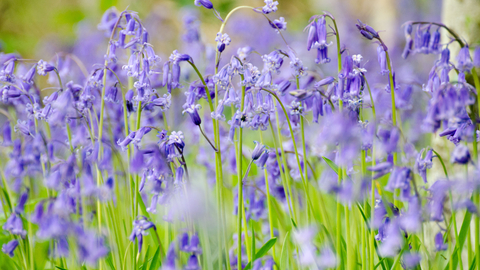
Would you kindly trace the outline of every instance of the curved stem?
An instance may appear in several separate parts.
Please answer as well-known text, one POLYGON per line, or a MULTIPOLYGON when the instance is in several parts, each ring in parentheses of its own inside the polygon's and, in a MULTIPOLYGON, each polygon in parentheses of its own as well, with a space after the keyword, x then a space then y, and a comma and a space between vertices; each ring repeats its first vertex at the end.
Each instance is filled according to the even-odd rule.
POLYGON ((341 50, 340 39, 338 30, 337 26, 336 21, 333 16, 329 15, 330 14, 325 14, 325 16, 330 18, 332 21, 334 25, 335 32, 337 44, 337 49, 338 67, 338 72, 340 73, 342 69, 341 56, 341 50))
POLYGON ((304 188, 307 202, 308 210, 309 211, 313 208, 309 197, 307 185, 304 174, 301 168, 302 167, 300 161, 298 150, 296 143, 295 137, 291 124, 288 114, 283 104, 277 95, 271 91, 267 89, 263 88, 260 89, 271 94, 278 102, 282 108, 283 112, 284 112, 289 129, 290 132, 292 137, 292 141, 295 152, 296 159, 299 170, 304 188))
MULTIPOLYGON (((192 67, 195 71, 202 82, 203 86, 204 85, 206 93, 209 106, 211 112, 214 112, 214 108, 210 93, 209 89, 202 75, 199 71, 195 64, 191 61, 187 61, 192 67)), ((214 118, 213 121, 215 121, 214 118)))
POLYGON ((218 152, 218 150, 210 140, 207 135, 206 135, 201 127, 201 125, 198 125, 199 129, 201 133, 210 145, 214 150, 216 152, 218 152))
MULTIPOLYGON (((392 123, 394 127, 398 124, 396 119, 397 117, 395 99, 395 93, 392 67, 391 66, 390 57, 388 51, 389 50, 385 50, 386 55, 386 59, 389 72, 390 89, 391 95, 391 101, 392 119, 392 123)), ((396 165, 397 163, 397 153, 393 151, 393 164, 396 165)), ((399 126, 400 130, 402 129, 399 126)))
MULTIPOLYGON (((238 10, 243 9, 250 9, 254 10, 254 8, 250 6, 238 6, 230 11, 225 18, 225 19, 220 28, 219 32, 222 33, 227 22, 231 15, 238 10)), ((217 50, 218 52, 218 49, 217 50)))
POLYGON ((55 66, 54 70, 57 76, 59 83, 60 87, 60 91, 63 91, 63 86, 62 81, 58 70, 55 66))
POLYGON ((429 24, 438 26, 443 28, 449 32, 459 44, 462 47, 466 46, 465 45, 465 44, 454 31, 449 28, 445 25, 440 23, 431 22, 421 21, 414 21, 416 22, 411 22, 412 25, 419 24, 429 24))

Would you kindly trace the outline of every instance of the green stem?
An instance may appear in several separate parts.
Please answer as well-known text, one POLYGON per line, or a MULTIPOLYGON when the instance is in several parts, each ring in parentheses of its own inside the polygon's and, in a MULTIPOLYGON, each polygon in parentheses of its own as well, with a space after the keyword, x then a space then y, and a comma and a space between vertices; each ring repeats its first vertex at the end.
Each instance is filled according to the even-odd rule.
MULTIPOLYGON (((223 204, 223 174, 221 152, 220 146, 220 142, 219 125, 217 120, 212 119, 214 131, 214 139, 215 145, 211 145, 216 150, 215 171, 217 186, 216 197, 217 195, 217 201, 219 208, 219 223, 221 230, 218 231, 219 239, 219 248, 222 249, 223 248, 221 236, 223 230, 225 230, 225 214, 223 204)), ((211 98, 210 91, 202 75, 196 66, 192 61, 188 61, 197 74, 205 88, 210 112, 214 112, 214 106, 213 102, 211 98)), ((229 257, 230 256, 226 255, 227 265, 227 269, 230 269, 229 257)), ((219 265, 223 265, 222 261, 223 257, 221 254, 219 257, 219 265)), ((218 97, 217 85, 215 85, 215 97, 218 97)), ((214 103, 218 103, 218 98, 216 98, 214 103)), ((216 74, 217 72, 217 66, 216 68, 216 74)), ((228 245, 225 243, 225 247, 228 245)))
MULTIPOLYGON (((476 264, 477 270, 480 270, 480 219, 478 215, 475 215, 475 235, 476 257, 476 264)), ((480 114, 480 80, 475 68, 472 68, 472 74, 477 94, 477 113, 480 114)), ((473 142, 474 140, 474 158, 478 164, 479 161, 476 134, 475 132, 473 142)), ((478 190, 474 194, 476 206, 480 208, 480 193, 478 190)), ((478 127, 477 123, 478 119, 474 119, 475 123, 474 124, 475 127, 478 127)), ((474 128, 475 131, 478 128, 474 128)))
POLYGON ((337 50, 338 68, 338 73, 340 73, 342 69, 341 56, 341 47, 339 34, 337 26, 336 21, 332 16, 328 15, 325 16, 328 17, 333 21, 331 22, 333 22, 336 35, 337 50))
MULTIPOLYGON (((397 126, 397 116, 395 100, 395 93, 393 75, 390 58, 388 51, 389 50, 385 50, 386 55, 386 59, 389 72, 390 89, 391 95, 391 102, 392 118, 392 122, 393 126, 397 126)), ((393 154, 393 161, 394 165, 397 164, 397 154, 395 151, 393 154)))
MULTIPOLYGON (((286 176, 286 174, 283 170, 284 167, 286 171, 288 168, 286 164, 285 155, 282 144, 281 143, 277 143, 277 139, 270 119, 269 118, 269 123, 272 135, 274 139, 274 146, 276 153, 276 155, 277 163, 280 169, 280 173, 282 180, 282 184, 284 187, 287 186, 287 189, 284 188, 285 197, 286 199, 289 210, 289 212, 291 219, 295 221, 295 214, 293 211, 293 202, 291 196, 289 185, 288 183, 287 185, 288 180, 286 176), (279 144, 281 148, 282 162, 280 162, 280 158, 278 154, 278 146, 279 144), (283 168, 282 167, 281 163, 282 165, 283 163, 283 168)), ((274 104, 276 115, 277 113, 276 119, 278 119, 278 113, 276 109, 276 101, 274 104)), ((278 128, 278 124, 277 122, 277 126, 278 128)))
MULTIPOLYGON (((238 192, 238 220, 237 227, 238 225, 237 232, 237 269, 242 269, 242 221, 243 207, 244 209, 243 202, 243 185, 242 180, 243 176, 242 165, 242 156, 243 158, 242 152, 243 128, 239 126, 239 133, 237 151, 237 170, 238 192)), ((244 109, 245 97, 245 86, 242 86, 241 102, 240 113, 242 113, 244 109)), ((247 248, 249 243, 246 243, 247 248)), ((243 81, 243 74, 242 76, 241 76, 243 81)))
MULTIPOLYGON (((250 6, 239 6, 233 9, 229 12, 224 20, 224 21, 221 26, 219 32, 222 33, 223 33, 224 28, 231 15, 238 10, 243 9, 251 9, 253 10, 254 8, 250 6)), ((217 51, 218 53, 218 48, 217 51)))
POLYGON ((296 143, 295 137, 291 124, 288 114, 283 104, 277 95, 268 89, 262 88, 261 90, 265 91, 269 93, 277 100, 281 107, 285 115, 286 119, 292 139, 292 141, 295 153, 297 164, 301 177, 305 192, 306 196, 307 204, 308 211, 312 210, 311 201, 309 197, 307 185, 304 173, 303 172, 299 156, 298 149, 296 143))
MULTIPOLYGON (((270 231, 270 237, 272 238, 274 237, 273 226, 273 220, 271 203, 271 199, 269 190, 268 173, 266 167, 264 170, 264 174, 266 189, 267 204, 268 210, 269 227, 270 231)), ((278 262, 277 261, 275 253, 275 244, 272 248, 272 251, 274 262, 278 262)), ((259 130, 260 137, 262 145, 263 143, 264 145, 263 135, 261 130, 259 130)), ((276 152, 276 147, 275 150, 276 152)))

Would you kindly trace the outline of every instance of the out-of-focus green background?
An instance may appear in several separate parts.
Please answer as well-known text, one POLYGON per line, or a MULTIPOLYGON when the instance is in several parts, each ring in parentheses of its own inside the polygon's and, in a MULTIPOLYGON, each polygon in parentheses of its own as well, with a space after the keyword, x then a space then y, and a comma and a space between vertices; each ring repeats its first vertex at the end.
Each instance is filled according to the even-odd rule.
MULTIPOLYGON (((211 11, 193 5, 194 0, 46 0, 0 0, 0 45, 4 52, 19 52, 24 58, 35 57, 38 51, 50 46, 63 47, 73 44, 76 40, 79 23, 90 23, 90 31, 94 30, 104 11, 111 6, 116 6, 119 11, 128 8, 139 12, 140 17, 155 16, 161 19, 157 29, 149 30, 152 35, 166 35, 173 36, 181 32, 182 22, 181 18, 186 9, 192 9, 201 16, 202 24, 202 33, 205 39, 213 39, 221 23, 212 15, 211 11)), ((403 22, 406 9, 414 19, 435 19, 440 17, 441 0, 311 0, 279 0, 279 11, 271 17, 283 16, 288 21, 288 31, 301 31, 311 16, 315 14, 321 14, 323 10, 328 10, 337 17, 339 25, 352 24, 358 18, 366 20, 373 26, 381 30, 398 29, 403 22)), ((224 16, 234 7, 240 5, 248 5, 259 7, 264 5, 263 0, 213 0, 214 7, 224 16)), ((174 48, 176 44, 171 44, 168 49, 174 48)), ((244 16, 255 16, 250 12, 244 16)), ((387 31, 385 35, 389 36, 391 31, 387 31)))

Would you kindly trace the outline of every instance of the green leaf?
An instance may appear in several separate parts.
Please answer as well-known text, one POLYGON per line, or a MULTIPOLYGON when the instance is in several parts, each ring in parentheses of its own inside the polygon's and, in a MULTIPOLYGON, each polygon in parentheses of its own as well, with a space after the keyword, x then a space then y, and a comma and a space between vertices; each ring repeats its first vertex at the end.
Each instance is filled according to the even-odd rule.
POLYGON ((274 237, 265 243, 255 255, 252 262, 251 260, 244 269, 245 270, 246 270, 250 269, 252 265, 255 260, 262 257, 273 247, 276 242, 277 238, 274 237))
POLYGON ((115 270, 117 269, 114 267, 113 260, 111 252, 108 257, 105 258, 105 261, 110 268, 110 269, 115 270))
POLYGON ((288 230, 285 236, 284 242, 282 246, 282 248, 280 260, 280 269, 287 269, 288 263, 288 253, 289 255, 288 246, 288 242, 290 230, 289 232, 288 230))
POLYGON ((329 159, 323 156, 322 157, 329 166, 331 168, 338 174, 338 166, 333 162, 329 159))
POLYGON ((295 229, 298 229, 296 224, 294 220, 293 219, 292 217, 291 220, 291 221, 295 229))
POLYGON ((367 217, 366 217, 362 207, 358 202, 357 205, 357 206, 360 211, 363 218, 366 224, 368 224, 368 220, 367 217))
POLYGON ((146 251, 144 258, 143 264, 141 269, 144 270, 146 270, 148 265, 149 253, 150 249, 150 245, 148 245, 146 251))
POLYGON ((160 248, 157 248, 157 249, 152 259, 149 270, 154 270, 158 269, 158 266, 157 265, 160 253, 160 248))
POLYGON ((475 270, 476 264, 476 257, 474 257, 470 266, 469 270, 475 270))
POLYGON ((69 270, 58 266, 54 266, 58 269, 63 270, 69 270))
POLYGON ((139 198, 138 202, 139 201, 140 208, 142 211, 144 216, 146 216, 150 221, 151 219, 149 212, 146 211, 146 207, 144 202, 141 196, 140 192, 137 191, 137 197, 139 198))
POLYGON ((5 189, 2 188, 2 190, 4 194, 4 198, 6 199, 7 203, 7 204, 9 207, 10 211, 12 211, 12 205, 9 197, 8 194, 5 189))
POLYGON ((252 239, 252 244, 251 248, 252 254, 256 254, 255 239, 255 232, 253 224, 253 222, 249 222, 251 223, 252 239))
POLYGON ((35 264, 36 268, 40 269, 44 269, 48 258, 49 242, 50 241, 46 241, 42 242, 38 241, 37 243, 36 241, 34 248, 35 260, 35 264))
POLYGON ((462 250, 466 239, 472 216, 472 214, 471 213, 467 211, 465 215, 464 220, 462 224, 453 254, 452 258, 449 262, 444 269, 446 270, 450 269, 450 263, 451 263, 453 267, 452 269, 456 269, 457 268, 458 260, 458 251, 460 248, 460 252, 462 250))
POLYGON ((382 258, 375 266, 374 269, 375 269, 379 268, 377 267, 381 265, 383 266, 383 262, 385 259, 386 258, 382 258))

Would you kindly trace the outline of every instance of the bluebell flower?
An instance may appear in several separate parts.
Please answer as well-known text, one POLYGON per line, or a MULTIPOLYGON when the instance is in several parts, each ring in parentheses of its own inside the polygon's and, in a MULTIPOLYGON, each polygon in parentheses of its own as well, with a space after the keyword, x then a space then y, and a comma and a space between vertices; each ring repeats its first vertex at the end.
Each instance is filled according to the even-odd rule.
POLYGON ((251 87, 255 85, 257 81, 261 74, 257 67, 251 64, 252 63, 248 63, 244 65, 244 79, 242 82, 243 85, 247 87, 251 87))
POLYGON ((413 253, 409 251, 408 251, 403 254, 403 259, 402 263, 405 269, 414 269, 419 265, 422 258, 420 254, 418 253, 413 253))
POLYGON ((254 163, 261 169, 265 169, 265 165, 269 157, 269 151, 270 150, 266 149, 265 150, 258 159, 254 160, 254 163))
POLYGON ((108 255, 109 249, 106 247, 104 243, 104 239, 96 236, 95 232, 86 231, 82 228, 77 227, 76 231, 78 250, 78 257, 81 261, 85 261, 88 265, 96 265, 99 259, 108 255))
POLYGON ((325 17, 323 16, 318 19, 318 20, 316 24, 317 38, 318 39, 313 45, 313 47, 317 48, 317 54, 316 63, 318 64, 322 64, 330 62, 330 60, 328 57, 328 47, 333 43, 327 43, 327 34, 325 17))
POLYGON ((4 146, 8 146, 12 145, 11 130, 10 121, 6 121, 3 126, 2 130, 3 140, 2 145, 4 146))
POLYGON ((187 270, 200 270, 201 268, 200 264, 199 264, 197 256, 194 254, 192 254, 189 258, 187 262, 187 264, 184 269, 187 270))
POLYGON ((217 43, 217 49, 220 53, 224 51, 225 47, 229 45, 231 41, 230 36, 229 38, 228 34, 219 32, 216 37, 215 40, 217 43))
POLYGON ((470 161, 471 157, 469 152, 468 147, 462 144, 458 144, 455 148, 451 154, 451 162, 454 163, 462 164, 466 164, 470 161))
POLYGON ((202 6, 208 9, 212 9, 213 7, 213 5, 210 0, 195 0, 194 3, 197 6, 202 6))
POLYGON ((380 141, 383 150, 387 153, 391 153, 397 150, 397 145, 400 138, 400 132, 398 128, 394 127, 393 128, 389 130, 387 129, 379 128, 377 135, 380 141))
POLYGON ((269 21, 269 22, 273 29, 274 28, 277 33, 280 33, 280 31, 285 31, 287 27, 287 23, 284 18, 285 17, 280 17, 279 19, 275 19, 273 22, 269 21))
POLYGON ((110 87, 106 90, 105 97, 105 101, 112 103, 119 103, 119 100, 117 100, 118 88, 117 89, 116 85, 114 85, 110 87))
POLYGON ((252 160, 254 160, 254 161, 260 158, 261 155, 265 152, 266 148, 266 146, 261 143, 254 141, 255 145, 255 147, 252 153, 252 160))
POLYGON ((402 53, 402 58, 406 59, 412 51, 413 45, 413 40, 409 35, 406 39, 406 41, 404 49, 402 53))
POLYGON ((25 136, 29 137, 30 136, 34 137, 30 130, 30 123, 26 121, 23 121, 19 119, 17 121, 17 125, 14 126, 14 131, 16 132, 18 131, 25 136))
POLYGON ((24 82, 30 85, 33 85, 34 83, 34 79, 36 72, 36 64, 32 66, 22 78, 24 82))
POLYGON ((357 20, 358 22, 356 25, 357 28, 364 37, 370 40, 371 40, 374 38, 379 39, 379 36, 377 32, 370 26, 366 24, 365 24, 359 20, 357 20))
POLYGON ((117 43, 112 41, 108 43, 110 44, 109 45, 108 54, 104 55, 104 59, 109 62, 114 63, 118 62, 117 61, 117 58, 116 53, 117 43))
POLYGON ((330 62, 330 58, 328 58, 328 49, 326 46, 322 48, 317 48, 317 56, 315 62, 318 64, 323 64, 328 63, 330 62))
POLYGON ((2 245, 2 252, 6 254, 11 257, 15 256, 14 255, 14 252, 17 247, 19 244, 19 242, 15 239, 13 240, 12 240, 7 243, 2 245))
POLYGON ((25 205, 27 201, 28 197, 29 190, 27 189, 26 191, 22 193, 19 199, 16 207, 15 208, 15 212, 18 214, 22 214, 24 211, 25 205))
MULTIPOLYGON (((283 59, 279 52, 275 50, 270 53, 270 54, 261 56, 264 63, 264 66, 263 71, 270 71, 275 73, 279 73, 279 70, 283 63, 283 59)), ((271 77, 270 80, 271 82, 271 77)))
POLYGON ((473 63, 471 59, 468 45, 467 45, 460 49, 460 50, 457 57, 457 67, 459 71, 465 71, 467 72, 471 70, 473 66, 473 63))
POLYGON ((130 163, 130 170, 134 173, 138 173, 143 170, 146 164, 145 163, 144 154, 146 153, 142 150, 138 149, 136 149, 134 156, 131 158, 130 163))
POLYGON ((277 7, 278 3, 279 5, 278 1, 268 0, 264 0, 265 4, 266 5, 262 8, 262 12, 265 14, 268 14, 272 12, 276 12, 278 8, 277 7))
POLYGON ((434 239, 435 245, 435 249, 438 251, 443 251, 448 249, 448 244, 444 243, 443 236, 444 235, 440 232, 436 234, 434 239))
POLYGON ((18 214, 14 212, 9 217, 4 224, 2 228, 7 231, 8 231, 12 234, 17 235, 21 235, 19 236, 24 237, 26 236, 26 232, 23 228, 23 223, 22 219, 18 214))
POLYGON ((198 255, 201 254, 202 254, 202 250, 200 246, 200 240, 197 233, 194 233, 191 238, 190 241, 189 248, 189 252, 191 252, 198 255))
POLYGON ((256 83, 255 84, 256 87, 261 88, 270 88, 270 87, 272 83, 272 73, 269 71, 264 71, 259 77, 256 83))
POLYGON ((337 256, 330 247, 329 248, 328 246, 321 249, 318 259, 318 264, 321 269, 325 269, 334 268, 337 266, 338 262, 337 256))
POLYGON ((394 168, 390 176, 389 181, 386 187, 385 186, 385 190, 392 191, 392 193, 395 189, 399 189, 403 190, 408 189, 409 191, 410 186, 410 182, 412 179, 412 174, 411 170, 407 167, 394 167, 394 168))
POLYGON ((237 49, 237 55, 241 61, 245 61, 248 56, 250 55, 253 50, 253 48, 249 46, 245 46, 247 47, 241 47, 237 49))
POLYGON ((439 45, 441 37, 440 32, 439 33, 440 28, 436 28, 438 29, 434 32, 432 40, 430 44, 429 51, 431 53, 438 53, 440 50, 439 45))
POLYGON ((177 131, 172 131, 170 135, 168 140, 168 144, 173 144, 176 146, 180 148, 182 151, 185 145, 185 142, 183 141, 184 137, 184 136, 182 131, 175 132, 177 131))
MULTIPOLYGON (((430 53, 429 47, 430 43, 431 36, 430 33, 430 29, 431 25, 428 25, 425 29, 420 32, 421 36, 421 42, 417 48, 417 51, 421 53, 427 54, 430 53)), ((418 33, 418 30, 417 31, 418 33)))
POLYGON ((222 99, 218 101, 218 106, 216 107, 214 112, 211 112, 211 116, 213 120, 214 119, 224 121, 226 120, 224 113, 223 114, 224 108, 224 99, 223 101, 222 99))
POLYGON ((451 182, 441 180, 435 182, 430 188, 431 197, 428 205, 429 209, 430 217, 432 221, 443 221, 443 213, 445 198, 447 197, 447 193, 451 186, 451 182))
POLYGON ((386 75, 390 73, 389 72, 387 61, 386 54, 384 47, 385 46, 380 45, 377 47, 377 51, 378 61, 380 65, 382 75, 386 75))
POLYGON ((137 147, 138 145, 141 141, 144 136, 149 133, 152 129, 151 127, 142 127, 134 133, 136 134, 132 140, 132 141, 137 147))
POLYGON ((122 151, 125 151, 127 147, 134 139, 136 135, 136 133, 137 132, 133 131, 122 141, 120 139, 117 141, 117 145, 119 145, 121 147, 122 151))
POLYGON ((415 166, 415 168, 417 171, 421 176, 425 183, 427 183, 427 177, 426 179, 427 173, 427 169, 430 169, 432 166, 433 151, 431 150, 427 151, 427 152, 424 158, 422 160, 423 151, 424 153, 425 149, 422 149, 417 156, 415 166))
POLYGON ((15 70, 15 61, 8 61, 10 62, 6 62, 3 66, 1 71, 0 69, 0 80, 12 83, 15 81, 14 68, 15 70))
MULTIPOLYGON (((465 209, 469 212, 473 214, 477 214, 478 213, 477 206, 469 199, 464 199, 459 202, 454 204, 453 210, 460 210, 465 209)), ((468 186, 468 188, 472 188, 472 186, 468 186)))
POLYGON ((479 68, 480 66, 480 46, 477 46, 474 51, 473 64, 475 67, 479 68))
POLYGON ((383 227, 379 228, 379 234, 375 238, 382 242, 379 247, 378 251, 381 256, 388 257, 393 257, 397 255, 403 245, 403 238, 397 218, 390 220, 390 218, 386 218, 386 222, 384 223, 383 227))
POLYGON ((411 196, 408 201, 408 210, 400 216, 400 220, 399 220, 401 228, 406 231, 411 233, 415 233, 420 231, 422 227, 422 221, 423 223, 422 214, 422 207, 418 197, 414 196, 411 196))
POLYGON ((187 54, 182 54, 180 53, 176 50, 175 49, 171 55, 170 54, 169 60, 174 64, 176 64, 180 62, 189 61, 193 62, 193 59, 187 54))
POLYGON ((163 261, 161 270, 175 270, 177 269, 175 263, 176 256, 175 249, 175 242, 172 242, 169 247, 166 254, 165 261, 163 261))
POLYGON ((228 88, 229 84, 230 86, 230 81, 232 77, 231 74, 229 65, 225 65, 225 66, 221 68, 218 72, 218 73, 213 76, 213 80, 215 83, 216 84, 223 88, 228 88))
POLYGON ((201 124, 201 118, 198 112, 201 108, 201 105, 199 104, 194 104, 188 105, 186 104, 187 106, 184 105, 184 109, 182 112, 183 115, 186 111, 190 116, 192 121, 197 126, 201 124))
MULTIPOLYGON (((294 72, 293 73, 294 76, 299 77, 305 76, 308 69, 308 68, 304 66, 302 62, 296 55, 293 51, 294 50, 289 49, 288 53, 290 60, 290 67, 292 68, 294 72)), ((284 82, 285 86, 291 86, 285 80, 284 82)), ((279 91, 283 93, 285 91, 279 91)), ((284 89, 282 90, 287 90, 285 89, 284 89)))
POLYGON ((46 62, 42 60, 39 60, 36 67, 37 71, 38 74, 42 76, 46 76, 46 74, 56 69, 55 68, 55 67, 46 62))
POLYGON ((307 42, 307 50, 310 51, 313 46, 318 42, 317 26, 318 25, 314 22, 310 24, 308 33, 307 42))
POLYGON ((171 96, 168 92, 167 94, 164 94, 163 97, 159 97, 152 100, 151 99, 151 104, 156 107, 159 107, 161 112, 167 111, 170 107, 171 103, 171 96))
POLYGON ((143 236, 148 234, 147 230, 151 228, 155 229, 156 231, 156 227, 154 223, 147 220, 145 217, 141 216, 133 222, 133 226, 134 226, 133 230, 130 236, 129 235, 129 240, 133 242, 137 239, 138 247, 138 253, 141 253, 142 248, 143 244, 143 236))
POLYGON ((366 168, 370 171, 376 172, 376 173, 373 178, 373 179, 377 179, 387 174, 392 170, 393 164, 389 162, 381 162, 383 163, 379 163, 374 166, 366 168))
POLYGON ((118 19, 118 13, 115 7, 114 7, 107 9, 102 16, 100 23, 97 26, 98 29, 104 31, 106 36, 110 36, 112 31, 113 31, 115 24, 118 19))

